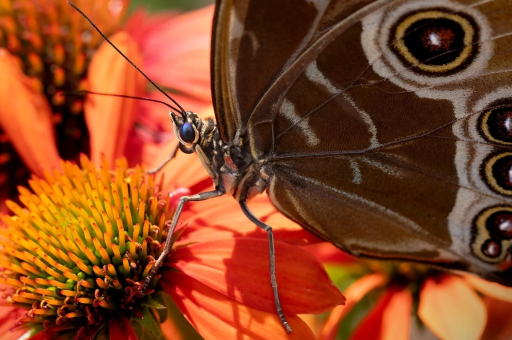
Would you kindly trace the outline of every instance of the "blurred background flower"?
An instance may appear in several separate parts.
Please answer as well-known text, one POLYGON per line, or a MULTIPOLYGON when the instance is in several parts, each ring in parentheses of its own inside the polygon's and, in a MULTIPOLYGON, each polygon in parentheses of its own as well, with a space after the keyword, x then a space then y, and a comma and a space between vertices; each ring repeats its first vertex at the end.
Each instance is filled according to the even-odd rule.
MULTIPOLYGON (((112 164, 115 158, 125 154, 131 166, 144 160, 145 149, 152 150, 153 145, 160 145, 172 138, 167 111, 164 106, 124 98, 100 96, 63 96, 63 92, 82 90, 133 96, 156 96, 152 87, 115 51, 107 45, 86 21, 63 0, 47 0, 27 1, 5 0, 0 2, 0 71, 2 75, 0 92, 0 201, 16 196, 16 185, 25 184, 31 171, 42 176, 42 168, 59 168, 59 159, 76 160, 80 152, 89 155, 95 164, 100 165, 101 154, 105 155, 112 164)), ((116 45, 134 62, 140 66, 164 88, 175 95, 182 105, 197 112, 210 111, 209 60, 209 46, 213 8, 209 8, 189 14, 179 15, 179 8, 153 15, 142 9, 136 1, 130 5, 138 11, 128 12, 129 0, 74 1, 116 45)), ((152 8, 160 8, 150 1, 144 3, 152 8)), ((174 6, 173 1, 168 1, 166 6, 174 6)), ((195 4, 191 1, 186 3, 189 8, 195 4)))
POLYGON ((335 307, 327 316, 308 318, 310 325, 316 332, 319 339, 326 340, 344 339, 357 340, 373 339, 414 340, 471 340, 488 339, 503 340, 512 339, 512 288, 483 280, 473 275, 444 272, 420 264, 389 262, 358 259, 344 253, 327 242, 304 247, 323 262, 332 278, 347 298, 347 305, 335 307))

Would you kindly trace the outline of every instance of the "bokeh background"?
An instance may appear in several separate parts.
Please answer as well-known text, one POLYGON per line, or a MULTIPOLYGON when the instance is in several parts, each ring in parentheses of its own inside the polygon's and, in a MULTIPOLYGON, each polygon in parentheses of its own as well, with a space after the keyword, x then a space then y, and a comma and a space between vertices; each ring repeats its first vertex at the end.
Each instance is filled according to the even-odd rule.
POLYGON ((157 11, 171 8, 175 9, 177 8, 181 9, 185 11, 190 10, 204 6, 210 4, 214 2, 213 0, 131 0, 131 10, 140 6, 146 7, 150 11, 157 11))

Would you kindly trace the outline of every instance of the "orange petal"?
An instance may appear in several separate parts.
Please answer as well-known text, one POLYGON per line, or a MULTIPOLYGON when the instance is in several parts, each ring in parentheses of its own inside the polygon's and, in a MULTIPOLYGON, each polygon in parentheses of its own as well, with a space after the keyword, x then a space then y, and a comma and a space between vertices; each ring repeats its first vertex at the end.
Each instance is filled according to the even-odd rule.
MULTIPOLYGON (((267 233, 253 224, 242 212, 238 202, 234 198, 229 195, 224 196, 205 201, 187 204, 180 218, 183 221, 187 222, 190 226, 183 238, 182 241, 195 241, 213 239, 213 238, 220 239, 240 236, 267 239, 267 233)), ((254 214, 264 222, 271 226, 273 229, 275 239, 281 241, 297 245, 306 245, 321 242, 318 238, 281 214, 276 209, 265 194, 257 196, 249 202, 249 207, 254 214)))
POLYGON ((512 303, 507 302, 489 297, 485 297, 484 299, 487 309, 488 317, 488 321, 483 335, 481 340, 508 340, 512 339, 512 303))
MULTIPOLYGON (((148 75, 156 82, 165 86, 196 97, 206 101, 211 101, 210 72, 210 45, 213 14, 213 5, 177 16, 172 13, 168 16, 168 20, 158 20, 154 23, 150 19, 140 27, 128 26, 131 31, 144 29, 145 35, 133 33, 138 37, 138 41, 144 54, 144 65, 148 75), (146 29, 148 25, 152 29, 146 29)), ((139 25, 142 21, 137 17, 139 25)))
POLYGON ((298 339, 305 340, 316 338, 308 327, 298 316, 287 316, 287 320, 293 330, 288 336, 276 313, 270 313, 255 309, 235 301, 180 272, 173 272, 169 280, 160 280, 161 285, 173 299, 190 322, 205 339, 236 339, 287 340, 298 339))
MULTIPOLYGON (((232 238, 198 243, 177 249, 169 260, 168 265, 173 267, 221 293, 251 307, 270 312, 275 312, 275 304, 272 290, 270 284, 268 241, 264 240, 248 238, 232 238)), ((329 310, 338 305, 344 303, 344 297, 334 285, 318 260, 307 252, 298 247, 281 242, 275 242, 276 274, 279 288, 280 300, 285 314, 321 313, 329 310)), ((168 272, 167 277, 172 279, 174 272, 168 272)))
POLYGON ((512 302, 512 288, 501 285, 497 283, 487 281, 473 275, 465 275, 464 277, 470 284, 474 288, 480 292, 484 294, 495 298, 503 301, 512 302))
MULTIPOLYGON (((188 154, 178 151, 177 156, 163 168, 161 172, 164 176, 164 180, 163 191, 173 191, 179 187, 191 189, 191 193, 195 193, 213 189, 213 182, 196 154, 188 154)), ((173 140, 162 147, 152 151, 156 158, 152 162, 150 159, 150 153, 146 154, 143 161, 148 165, 148 169, 157 168, 171 154, 175 147, 177 141, 173 140)))
POLYGON ((346 299, 346 304, 343 306, 336 306, 331 312, 321 332, 320 338, 326 340, 332 340, 336 339, 337 334, 340 324, 345 317, 351 310, 366 294, 372 290, 385 284, 386 282, 386 277, 380 274, 371 274, 358 279, 343 293, 346 299))
POLYGON ((409 340, 410 328, 412 300, 412 295, 408 289, 390 288, 379 300, 371 311, 365 317, 355 330, 350 339, 353 340, 366 340, 370 339, 389 340, 409 340))
MULTIPOLYGON (((91 159, 98 167, 101 163, 101 158, 103 153, 110 164, 114 164, 114 160, 122 155, 128 136, 134 125, 136 117, 136 100, 109 96, 88 95, 84 106, 86 122, 89 130, 91 141, 91 159)), ((104 41, 92 59, 88 72, 88 90, 101 93, 135 96, 141 96, 145 82, 141 75, 109 45, 104 41)), ((110 37, 111 41, 133 62, 137 65, 141 64, 142 57, 137 45, 126 32, 119 32, 110 37)))
POLYGON ((29 79, 23 74, 14 58, 4 49, 0 49, 0 73, 3 77, 0 86, 0 124, 20 156, 28 167, 39 176, 43 176, 43 170, 59 168, 59 156, 55 142, 54 129, 52 121, 52 113, 45 97, 32 88, 29 84, 29 79))
POLYGON ((486 323, 486 312, 484 303, 473 289, 468 286, 464 279, 450 275, 445 275, 436 279, 430 278, 426 280, 420 294, 420 302, 418 310, 418 314, 421 319, 432 332, 442 339, 459 340, 475 340, 480 339, 486 323))

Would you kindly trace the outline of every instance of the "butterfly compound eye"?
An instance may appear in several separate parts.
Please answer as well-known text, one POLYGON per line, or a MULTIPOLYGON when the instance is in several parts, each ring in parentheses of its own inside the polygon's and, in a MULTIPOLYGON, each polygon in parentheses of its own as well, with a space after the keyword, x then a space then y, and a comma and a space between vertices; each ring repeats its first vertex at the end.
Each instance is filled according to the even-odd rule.
POLYGON ((192 125, 191 123, 184 123, 180 128, 179 132, 181 140, 186 143, 191 143, 195 142, 196 136, 196 131, 192 125))

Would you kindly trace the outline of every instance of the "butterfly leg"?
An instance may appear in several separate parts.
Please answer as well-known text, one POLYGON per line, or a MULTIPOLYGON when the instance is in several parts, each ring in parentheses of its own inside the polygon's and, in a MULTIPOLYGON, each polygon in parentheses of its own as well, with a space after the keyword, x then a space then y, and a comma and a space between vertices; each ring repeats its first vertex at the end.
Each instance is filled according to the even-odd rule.
POLYGON ((172 244, 172 237, 180 215, 182 210, 185 203, 189 201, 201 201, 217 197, 223 195, 225 191, 219 190, 215 190, 188 196, 182 196, 180 199, 173 217, 171 221, 171 225, 169 229, 166 241, 162 252, 154 264, 144 281, 141 292, 145 294, 148 287, 156 273, 170 251, 170 248, 172 244))
POLYGON ((278 293, 278 289, 275 270, 275 261, 274 240, 273 235, 272 228, 268 225, 259 220, 247 207, 246 201, 241 201, 240 205, 243 212, 249 220, 259 227, 266 231, 268 236, 269 246, 270 281, 272 287, 277 313, 282 323, 285 328, 287 333, 292 332, 292 329, 288 323, 282 311, 278 293))
POLYGON ((179 143, 178 143, 169 157, 157 167, 153 169, 149 170, 146 171, 146 174, 154 174, 158 172, 169 162, 176 156, 179 147, 179 143))

